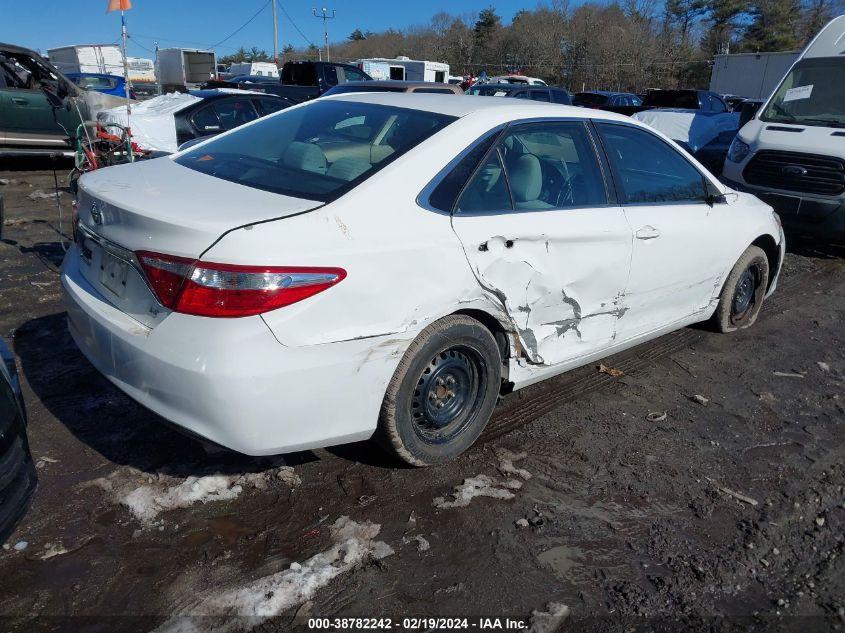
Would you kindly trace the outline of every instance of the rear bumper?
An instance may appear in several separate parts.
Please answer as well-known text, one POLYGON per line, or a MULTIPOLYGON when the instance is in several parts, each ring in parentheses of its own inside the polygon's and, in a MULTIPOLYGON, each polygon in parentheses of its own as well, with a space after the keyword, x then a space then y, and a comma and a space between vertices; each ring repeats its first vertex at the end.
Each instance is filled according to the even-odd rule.
POLYGON ((61 278, 70 331, 80 350, 101 373, 135 400, 180 427, 230 449, 250 455, 268 455, 344 443, 369 438, 375 430, 384 391, 408 342, 385 337, 301 347, 281 346, 261 318, 215 319, 172 313, 153 329, 147 328, 110 304, 82 277, 78 252, 73 246, 63 262, 61 278))
POLYGON ((781 218, 785 228, 791 232, 825 238, 835 241, 845 241, 845 197, 832 198, 794 192, 778 191, 757 187, 725 177, 722 177, 725 184, 737 190, 753 194, 774 208, 781 218))

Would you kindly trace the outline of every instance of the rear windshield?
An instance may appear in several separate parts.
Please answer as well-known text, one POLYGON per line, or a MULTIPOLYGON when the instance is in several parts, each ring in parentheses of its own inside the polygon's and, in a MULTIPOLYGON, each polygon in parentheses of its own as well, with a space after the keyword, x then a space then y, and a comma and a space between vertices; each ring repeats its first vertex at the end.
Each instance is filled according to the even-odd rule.
POLYGON ((287 110, 212 140, 205 145, 188 151, 175 159, 178 164, 212 176, 254 188, 296 197, 327 202, 336 199, 412 148, 454 121, 455 117, 430 112, 387 106, 335 100, 326 100, 287 110))
POLYGON ((465 93, 469 95, 486 96, 506 96, 514 92, 518 87, 511 88, 506 86, 496 85, 482 85, 474 85, 465 93))
POLYGON ((577 93, 572 99, 573 104, 578 105, 603 105, 607 103, 609 99, 607 95, 592 93, 577 93))
POLYGON ((327 91, 324 96, 327 96, 346 93, 361 92, 405 92, 406 89, 402 86, 388 86, 378 85, 374 86, 370 85, 352 85, 347 84, 336 86, 327 91))
POLYGON ((694 91, 681 90, 677 91, 671 90, 660 90, 647 93, 642 105, 666 108, 693 109, 699 109, 698 93, 694 91))

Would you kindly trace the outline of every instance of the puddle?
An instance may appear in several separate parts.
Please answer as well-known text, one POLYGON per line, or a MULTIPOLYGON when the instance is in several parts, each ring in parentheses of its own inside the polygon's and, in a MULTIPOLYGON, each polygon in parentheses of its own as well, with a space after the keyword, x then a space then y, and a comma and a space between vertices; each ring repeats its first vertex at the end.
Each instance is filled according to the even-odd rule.
POLYGON ((580 548, 564 545, 560 545, 540 553, 537 558, 540 563, 551 568, 556 575, 571 582, 575 582, 572 572, 574 569, 582 565, 583 552, 580 548))
POLYGON ((597 571, 601 570, 602 574, 618 578, 635 579, 636 571, 625 561, 622 542, 617 547, 612 543, 601 541, 595 542, 582 542, 577 545, 567 544, 556 545, 540 553, 537 557, 538 562, 549 569, 560 579, 575 585, 594 582, 597 571))

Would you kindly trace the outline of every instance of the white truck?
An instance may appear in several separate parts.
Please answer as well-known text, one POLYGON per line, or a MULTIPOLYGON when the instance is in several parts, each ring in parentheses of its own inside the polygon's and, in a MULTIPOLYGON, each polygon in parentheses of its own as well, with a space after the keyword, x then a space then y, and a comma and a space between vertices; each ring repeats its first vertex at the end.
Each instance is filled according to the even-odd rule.
POLYGON ((723 95, 732 95, 755 100, 764 99, 768 97, 798 57, 800 51, 787 51, 783 52, 725 54, 715 55, 710 82, 710 91, 723 95))
POLYGON ((55 67, 63 73, 85 73, 106 74, 124 77, 124 61, 122 51, 117 45, 90 44, 88 45, 73 45, 48 49, 48 58, 55 67))
POLYGON ((230 77, 234 77, 242 75, 261 76, 279 78, 279 71, 277 65, 271 62, 239 62, 231 65, 228 71, 230 77))
POLYGON ((217 74, 216 56, 214 51, 196 49, 174 48, 167 48, 158 50, 157 65, 157 78, 164 93, 175 91, 183 92, 189 90, 198 89, 203 83, 216 78, 217 74))
POLYGON ((753 193, 773 207, 781 217, 785 227, 799 234, 809 234, 831 241, 845 241, 845 45, 845 15, 830 21, 807 46, 771 95, 750 121, 742 127, 729 148, 723 171, 723 180, 736 189, 753 193))
POLYGON ((412 60, 404 55, 392 59, 388 58, 379 58, 361 59, 356 62, 360 68, 365 69, 366 65, 374 63, 387 65, 389 74, 385 79, 412 81, 424 81, 440 83, 446 83, 450 73, 450 67, 448 63, 418 60, 412 60))

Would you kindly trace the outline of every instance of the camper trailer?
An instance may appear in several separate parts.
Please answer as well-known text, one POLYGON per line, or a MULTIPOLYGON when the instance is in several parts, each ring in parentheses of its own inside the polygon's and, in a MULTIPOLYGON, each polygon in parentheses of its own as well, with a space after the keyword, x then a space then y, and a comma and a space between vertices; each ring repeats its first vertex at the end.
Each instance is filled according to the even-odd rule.
MULTIPOLYGON (((448 63, 417 60, 412 60, 404 55, 392 59, 386 58, 375 58, 358 60, 358 65, 366 71, 366 64, 387 64, 389 75, 386 79, 409 81, 424 81, 440 83, 446 83, 450 73, 450 68, 448 63)), ((376 77, 368 72, 371 76, 376 77)))
POLYGON ((117 45, 89 44, 91 45, 74 45, 48 49, 48 58, 55 67, 63 73, 85 73, 124 76, 124 61, 122 52, 117 45))

